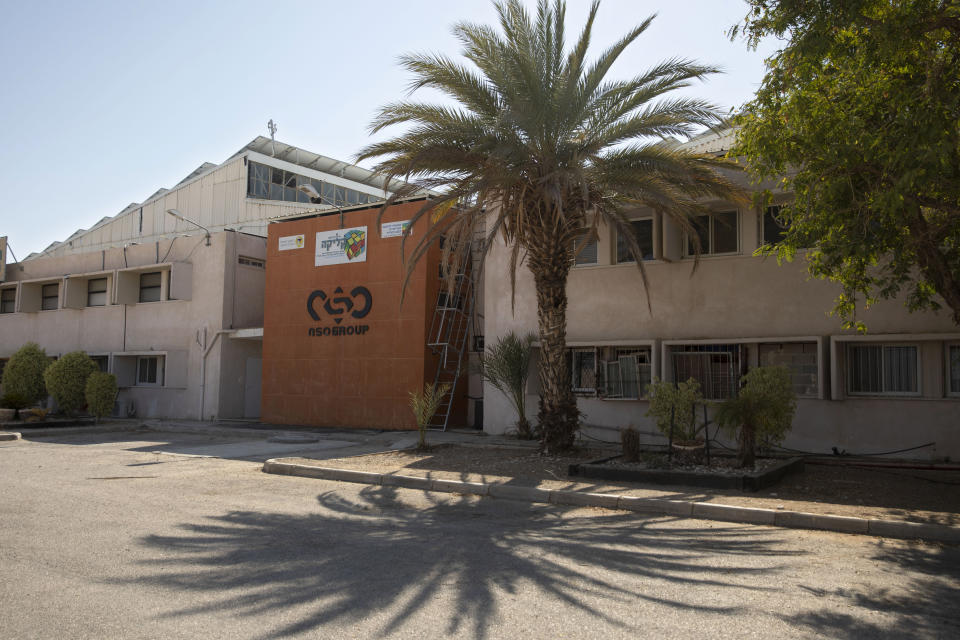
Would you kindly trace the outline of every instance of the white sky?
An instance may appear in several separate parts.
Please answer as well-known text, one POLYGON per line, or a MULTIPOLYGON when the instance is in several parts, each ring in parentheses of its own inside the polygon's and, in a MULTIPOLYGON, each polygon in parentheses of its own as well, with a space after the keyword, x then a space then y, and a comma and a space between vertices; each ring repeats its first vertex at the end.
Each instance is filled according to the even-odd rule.
MULTIPOLYGON (((495 15, 489 0, 321 1, 262 1, 66 2, 0 0, 0 60, 4 69, 0 111, 3 134, 0 153, 0 229, 19 259, 146 198, 159 188, 174 185, 204 161, 220 163, 258 135, 267 135, 267 120, 278 122, 277 140, 350 162, 370 139, 366 130, 378 106, 403 96, 409 77, 395 64, 398 54, 415 51, 460 52, 449 26, 461 20, 492 24, 495 15)), ((666 58, 683 57, 723 67, 726 72, 687 92, 729 109, 745 103, 759 86, 769 48, 749 52, 742 41, 730 42, 724 32, 747 13, 742 0, 604 0, 594 29, 593 52, 603 49, 653 12, 659 16, 612 70, 609 78, 629 77, 666 58)), ((568 43, 577 36, 590 3, 585 0, 568 0, 568 43)))

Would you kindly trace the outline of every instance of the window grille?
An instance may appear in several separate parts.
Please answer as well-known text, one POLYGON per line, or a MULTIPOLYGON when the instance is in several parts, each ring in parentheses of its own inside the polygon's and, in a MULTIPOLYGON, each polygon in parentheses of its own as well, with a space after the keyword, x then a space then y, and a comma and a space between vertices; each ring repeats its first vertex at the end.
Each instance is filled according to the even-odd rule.
POLYGON ((571 356, 572 390, 577 393, 594 393, 596 389, 597 370, 596 363, 596 349, 575 349, 570 352, 571 356))
POLYGON ((956 394, 960 394, 960 345, 949 345, 948 350, 949 388, 950 395, 956 394))
POLYGON ((740 375, 741 345, 687 345, 674 348, 672 352, 674 382, 684 382, 691 378, 699 381, 704 398, 712 400, 720 400, 736 396, 740 375))
POLYGON ((604 348, 602 355, 604 361, 602 369, 605 375, 604 384, 604 396, 608 398, 638 399, 645 396, 647 387, 651 381, 651 354, 648 346, 639 348, 604 348))
POLYGON ((795 393, 802 397, 813 397, 818 395, 818 357, 817 342, 804 342, 802 343, 771 343, 758 345, 759 359, 760 366, 784 366, 790 370, 792 386, 795 393))

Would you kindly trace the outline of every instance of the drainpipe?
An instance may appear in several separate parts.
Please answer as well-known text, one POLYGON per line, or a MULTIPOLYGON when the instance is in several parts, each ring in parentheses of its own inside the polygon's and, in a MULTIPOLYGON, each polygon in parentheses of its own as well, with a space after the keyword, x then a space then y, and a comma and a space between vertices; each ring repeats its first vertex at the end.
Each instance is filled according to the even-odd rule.
MULTIPOLYGON (((201 422, 204 418, 203 409, 204 409, 205 393, 206 360, 209 353, 215 345, 219 337, 223 334, 233 332, 229 329, 222 329, 215 332, 214 336, 210 343, 205 347, 202 355, 200 376, 201 378, 200 392, 199 409, 199 415, 201 422)), ((203 332, 206 333, 205 327, 203 332)))

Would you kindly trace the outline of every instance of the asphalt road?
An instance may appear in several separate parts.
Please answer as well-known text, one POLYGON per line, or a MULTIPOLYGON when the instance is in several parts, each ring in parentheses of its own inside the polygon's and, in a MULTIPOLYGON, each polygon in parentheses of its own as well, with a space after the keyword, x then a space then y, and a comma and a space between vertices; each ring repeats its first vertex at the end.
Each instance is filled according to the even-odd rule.
POLYGON ((183 434, 138 434, 0 443, 0 638, 368 638, 372 637, 559 638, 953 638, 960 637, 960 549, 863 537, 481 499, 262 474, 258 462, 181 455, 230 442, 183 434))

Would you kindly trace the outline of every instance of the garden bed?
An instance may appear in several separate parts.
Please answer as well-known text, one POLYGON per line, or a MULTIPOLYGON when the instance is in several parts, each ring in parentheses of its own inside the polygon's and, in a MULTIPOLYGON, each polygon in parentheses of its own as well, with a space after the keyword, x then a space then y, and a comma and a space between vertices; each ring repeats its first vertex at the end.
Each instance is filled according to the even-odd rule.
POLYGON ((728 489, 754 492, 774 485, 788 474, 802 472, 804 463, 802 458, 779 459, 758 459, 754 471, 735 468, 733 458, 716 456, 710 465, 675 464, 665 468, 660 458, 647 458, 644 462, 629 463, 622 460, 622 456, 614 456, 582 463, 571 464, 568 472, 570 476, 604 480, 616 482, 630 482, 669 485, 691 486, 718 489, 728 489))
POLYGON ((33 429, 46 429, 66 427, 87 426, 92 426, 96 424, 95 418, 90 417, 76 417, 54 418, 48 417, 42 420, 33 421, 21 420, 0 422, 0 430, 10 430, 21 431, 33 429))

